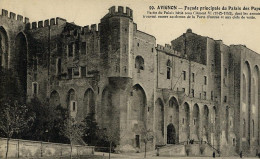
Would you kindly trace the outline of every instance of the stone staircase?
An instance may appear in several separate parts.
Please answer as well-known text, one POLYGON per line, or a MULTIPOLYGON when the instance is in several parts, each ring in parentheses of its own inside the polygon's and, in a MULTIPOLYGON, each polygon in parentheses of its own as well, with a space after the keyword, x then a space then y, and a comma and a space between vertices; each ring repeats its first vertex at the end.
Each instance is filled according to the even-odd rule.
POLYGON ((156 155, 168 157, 181 156, 197 156, 210 157, 214 154, 212 153, 215 152, 215 157, 220 156, 220 151, 210 144, 206 142, 195 142, 192 144, 188 144, 185 142, 175 145, 166 145, 161 147, 157 149, 156 155))

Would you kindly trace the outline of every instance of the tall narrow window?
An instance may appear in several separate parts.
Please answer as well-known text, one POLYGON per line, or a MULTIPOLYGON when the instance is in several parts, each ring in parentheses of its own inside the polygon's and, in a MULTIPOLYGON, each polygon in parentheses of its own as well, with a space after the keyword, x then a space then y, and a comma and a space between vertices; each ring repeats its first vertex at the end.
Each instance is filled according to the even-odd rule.
POLYGON ((243 137, 246 137, 246 122, 244 118, 243 121, 243 137))
POLYGON ((81 45, 81 54, 84 55, 86 54, 86 42, 82 42, 81 45))
POLYGON ((72 112, 76 112, 77 110, 77 102, 75 101, 71 101, 70 105, 71 109, 72 112))
POLYGON ((38 69, 38 59, 36 57, 33 61, 33 69, 34 73, 36 73, 38 69))
POLYGON ((255 130, 254 125, 254 120, 252 120, 252 136, 254 137, 255 136, 254 133, 254 128, 255 130))
POLYGON ((57 66, 56 64, 57 73, 56 71, 57 75, 61 74, 61 59, 59 57, 57 60, 57 66))
POLYGON ((195 82, 195 73, 192 73, 192 82, 195 82))
POLYGON ((226 78, 227 77, 228 71, 226 67, 224 70, 224 74, 226 78))
POLYGON ((75 47, 73 42, 69 44, 68 49, 68 55, 69 57, 73 57, 74 53, 74 48, 75 50, 74 46, 75 47))
POLYGON ((194 89, 191 89, 191 96, 194 97, 194 89))
POLYGON ((137 134, 135 138, 136 142, 136 147, 139 148, 140 148, 140 136, 138 135, 137 134))
POLYGON ((204 96, 205 101, 206 99, 206 91, 203 92, 204 96))
POLYGON ((214 95, 212 90, 211 92, 211 100, 215 99, 214 98, 214 95))
POLYGON ((72 79, 72 68, 68 68, 68 78, 71 79, 72 79))
POLYGON ((32 92, 33 96, 37 96, 38 92, 38 83, 37 82, 33 82, 32 85, 32 92))
POLYGON ((227 96, 224 96, 224 101, 226 104, 227 100, 227 96))
POLYGON ((204 76, 204 85, 207 85, 207 76, 204 76))
POLYGON ((86 66, 81 66, 81 75, 82 77, 86 77, 86 66))
POLYGON ((171 61, 169 59, 167 62, 167 79, 170 79, 171 77, 171 61))
POLYGON ((186 80, 186 71, 184 71, 182 72, 183 76, 183 80, 186 80))

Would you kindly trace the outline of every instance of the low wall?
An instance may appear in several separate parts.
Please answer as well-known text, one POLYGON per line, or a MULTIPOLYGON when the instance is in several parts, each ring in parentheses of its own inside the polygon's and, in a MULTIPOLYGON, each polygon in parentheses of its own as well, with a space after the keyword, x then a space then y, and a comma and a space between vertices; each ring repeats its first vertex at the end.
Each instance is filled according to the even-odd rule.
MULTIPOLYGON (((69 144, 52 143, 48 142, 34 141, 26 140, 10 139, 9 144, 9 148, 8 157, 36 157, 59 156, 69 156, 70 154, 71 149, 69 144)), ((73 156, 82 155, 90 155, 94 154, 94 148, 95 147, 91 146, 73 145, 72 152, 73 156)), ((4 158, 6 153, 7 142, 7 138, 0 138, 0 158, 4 158)))

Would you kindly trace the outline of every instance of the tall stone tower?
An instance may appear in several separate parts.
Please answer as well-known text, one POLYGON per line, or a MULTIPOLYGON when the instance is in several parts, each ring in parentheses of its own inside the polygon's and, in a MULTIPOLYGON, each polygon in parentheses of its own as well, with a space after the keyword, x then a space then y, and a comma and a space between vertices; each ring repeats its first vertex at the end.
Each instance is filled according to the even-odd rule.
POLYGON ((132 58, 133 50, 133 14, 132 10, 128 7, 124 8, 120 6, 116 9, 115 5, 109 9, 109 13, 101 19, 100 30, 100 45, 101 57, 104 61, 104 66, 108 68, 108 77, 128 77, 132 78, 132 71, 130 66, 132 62, 133 56, 132 58))
POLYGON ((116 140, 117 144, 122 145, 129 141, 127 138, 128 134, 126 129, 127 125, 127 111, 129 103, 129 96, 132 86, 132 73, 133 53, 134 27, 133 18, 133 14, 132 10, 128 7, 124 8, 121 5, 117 8, 114 6, 109 9, 109 13, 107 14, 101 19, 101 23, 99 24, 100 36, 100 52, 101 66, 104 70, 100 70, 101 74, 108 79, 107 92, 103 91, 102 98, 106 102, 102 102, 101 106, 102 108, 102 116, 107 120, 103 121, 103 128, 112 129, 117 132, 112 132, 117 136, 116 140))

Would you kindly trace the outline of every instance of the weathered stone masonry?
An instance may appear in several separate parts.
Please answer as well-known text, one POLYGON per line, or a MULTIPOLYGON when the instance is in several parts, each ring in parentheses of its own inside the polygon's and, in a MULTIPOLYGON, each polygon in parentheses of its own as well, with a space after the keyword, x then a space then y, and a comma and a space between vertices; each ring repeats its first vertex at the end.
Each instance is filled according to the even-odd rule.
POLYGON ((29 23, 29 19, 4 10, 0 18, 0 48, 1 66, 15 71, 20 82, 24 89, 24 94, 28 102, 35 96, 42 100, 49 98, 52 105, 56 106, 60 104, 70 110, 71 115, 79 121, 86 117, 87 113, 94 112, 99 125, 103 128, 113 127, 118 141, 118 148, 122 150, 129 149, 137 151, 144 151, 143 134, 143 128, 152 130, 154 138, 148 142, 148 149, 153 150, 156 145, 177 144, 185 142, 192 139, 196 141, 206 141, 221 151, 222 155, 229 155, 233 152, 238 154, 241 150, 249 154, 254 154, 259 148, 260 111, 259 107, 260 99, 259 75, 260 55, 242 45, 235 45, 227 46, 220 40, 216 40, 193 33, 191 29, 165 46, 157 45, 155 37, 138 30, 133 18, 133 12, 129 7, 124 8, 120 6, 116 9, 113 5, 105 16, 101 19, 100 23, 82 27, 61 18, 29 23))

